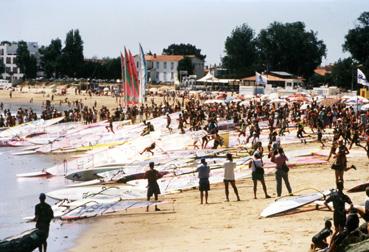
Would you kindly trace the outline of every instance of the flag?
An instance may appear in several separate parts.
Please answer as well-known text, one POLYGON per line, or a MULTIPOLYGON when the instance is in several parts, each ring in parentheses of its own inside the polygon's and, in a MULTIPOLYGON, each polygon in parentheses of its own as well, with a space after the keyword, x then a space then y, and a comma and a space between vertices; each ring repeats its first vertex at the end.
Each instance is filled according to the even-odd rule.
POLYGON ((357 83, 365 86, 369 87, 369 83, 367 79, 366 78, 365 74, 359 69, 357 69, 357 83))
POLYGON ((265 85, 267 84, 267 80, 266 76, 263 75, 258 73, 257 71, 256 73, 256 84, 259 85, 265 85))
POLYGON ((147 85, 147 63, 146 63, 144 51, 140 43, 139 46, 139 71, 140 89, 140 95, 139 93, 140 102, 142 103, 144 102, 146 83, 147 85))

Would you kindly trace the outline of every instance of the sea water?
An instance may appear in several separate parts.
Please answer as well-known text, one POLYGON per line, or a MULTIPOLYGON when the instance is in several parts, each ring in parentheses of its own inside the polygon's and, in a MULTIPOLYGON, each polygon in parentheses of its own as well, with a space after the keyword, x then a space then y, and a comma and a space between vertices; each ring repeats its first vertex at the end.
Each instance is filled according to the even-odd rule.
MULTIPOLYGON (((23 217, 34 216, 34 207, 39 202, 38 198, 40 193, 62 188, 69 182, 63 177, 37 178, 17 178, 15 174, 22 173, 35 172, 51 166, 58 161, 47 155, 34 155, 16 156, 11 154, 20 150, 17 148, 0 148, 0 193, 1 197, 0 202, 0 240, 23 232, 35 227, 35 222, 24 222, 23 217)), ((48 251, 66 251, 73 246, 74 241, 86 226, 88 221, 84 220, 73 222, 62 222, 59 220, 51 221, 50 232, 48 240, 48 251)), ((53 200, 47 198, 46 202, 50 204, 55 204, 53 200)))

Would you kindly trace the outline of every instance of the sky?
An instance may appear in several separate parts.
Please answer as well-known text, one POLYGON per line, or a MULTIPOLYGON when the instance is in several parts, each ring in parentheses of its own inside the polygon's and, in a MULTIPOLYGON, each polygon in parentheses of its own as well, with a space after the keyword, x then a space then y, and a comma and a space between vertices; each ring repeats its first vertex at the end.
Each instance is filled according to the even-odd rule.
POLYGON ((37 42, 41 45, 48 45, 52 39, 59 38, 64 42, 66 33, 72 29, 79 29, 81 35, 84 42, 84 54, 86 58, 118 57, 125 45, 134 53, 138 53, 138 43, 140 42, 145 50, 160 54, 164 48, 173 43, 190 43, 201 49, 206 56, 206 64, 218 64, 224 55, 224 42, 234 28, 244 23, 248 24, 257 33, 262 29, 267 28, 271 22, 290 22, 301 21, 305 23, 306 29, 316 31, 319 39, 323 40, 327 46, 327 57, 323 60, 322 65, 331 63, 350 55, 342 51, 342 46, 346 33, 357 24, 357 19, 362 12, 369 11, 369 0, 363 0, 146 0, 0 0, 1 11, 0 34, 0 40, 17 41, 21 40, 37 42))

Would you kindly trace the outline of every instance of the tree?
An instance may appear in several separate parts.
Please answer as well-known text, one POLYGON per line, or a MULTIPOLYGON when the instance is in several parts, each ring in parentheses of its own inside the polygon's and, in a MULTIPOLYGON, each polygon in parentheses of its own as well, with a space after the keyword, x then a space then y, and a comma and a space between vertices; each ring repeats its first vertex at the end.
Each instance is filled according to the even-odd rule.
POLYGON ((354 59, 358 61, 361 64, 367 69, 369 69, 369 12, 363 12, 358 19, 359 23, 354 29, 350 29, 345 37, 345 42, 343 45, 343 51, 349 51, 354 59))
POLYGON ((178 62, 177 70, 178 72, 178 76, 181 76, 180 72, 183 71, 187 71, 188 76, 193 74, 193 67, 191 59, 188 57, 184 57, 183 59, 178 62))
POLYGON ((0 60, 0 77, 1 79, 2 75, 5 71, 5 65, 3 61, 4 60, 0 60))
POLYGON ((339 87, 347 89, 351 89, 352 84, 355 73, 355 64, 352 59, 352 58, 348 57, 350 58, 340 59, 334 63, 331 73, 331 80, 333 84, 339 87))
POLYGON ((79 29, 76 30, 71 30, 67 33, 65 42, 65 46, 62 51, 61 62, 62 66, 61 70, 62 74, 71 77, 80 77, 81 67, 84 63, 83 48, 83 42, 79 33, 79 29))
POLYGON ((61 64, 62 50, 62 44, 61 40, 58 38, 56 39, 51 41, 50 45, 46 47, 42 47, 39 51, 41 55, 41 66, 45 73, 46 77, 50 78, 51 77, 59 77, 61 64))
POLYGON ((20 68, 20 72, 24 74, 24 79, 28 78, 27 74, 26 76, 27 68, 28 64, 30 60, 30 54, 27 45, 28 44, 24 41, 20 41, 19 40, 18 45, 16 52, 16 65, 20 68))
POLYGON ((225 55, 222 60, 223 67, 227 68, 230 74, 234 77, 244 77, 251 74, 255 72, 255 64, 257 61, 257 56, 255 34, 253 30, 246 24, 243 24, 232 31, 231 35, 226 38, 225 45, 225 55))
POLYGON ((304 22, 282 23, 274 22, 266 29, 261 30, 257 39, 258 48, 261 62, 264 63, 266 70, 274 70, 285 71, 308 78, 314 73, 314 69, 322 63, 322 57, 326 57, 326 46, 323 41, 317 38, 317 33, 311 30, 306 31, 304 22))
POLYGON ((166 49, 164 48, 162 53, 168 55, 180 55, 187 56, 194 55, 200 59, 203 60, 206 58, 206 55, 202 55, 201 53, 201 49, 197 49, 196 46, 190 44, 186 44, 180 43, 182 44, 173 44, 169 45, 166 49))
POLYGON ((31 54, 28 60, 26 68, 25 75, 28 78, 36 78, 37 74, 37 60, 35 56, 31 54))

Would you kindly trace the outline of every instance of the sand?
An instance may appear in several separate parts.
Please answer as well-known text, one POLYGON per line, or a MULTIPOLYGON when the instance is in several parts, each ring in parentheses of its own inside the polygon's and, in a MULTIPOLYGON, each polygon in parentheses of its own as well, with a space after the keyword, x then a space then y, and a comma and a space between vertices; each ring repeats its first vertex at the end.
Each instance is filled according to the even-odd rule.
MULTIPOLYGON (((117 214, 90 219, 87 223, 92 223, 82 235, 70 252, 86 251, 211 251, 308 251, 311 237, 323 227, 325 217, 332 217, 332 212, 325 210, 314 211, 314 207, 306 207, 298 213, 265 219, 260 219, 259 214, 267 205, 275 200, 276 185, 274 176, 267 176, 266 180, 268 191, 274 198, 264 199, 260 183, 258 189, 258 199, 253 199, 251 178, 237 182, 241 199, 240 203, 235 201, 235 197, 231 189, 230 196, 231 202, 224 202, 224 188, 222 184, 212 186, 209 197, 210 205, 199 205, 199 190, 191 190, 176 194, 161 196, 160 199, 170 202, 160 207, 163 211, 146 213, 144 209, 132 210, 117 214)), ((310 165, 302 166, 291 169, 289 177, 293 191, 297 194, 314 192, 314 189, 299 191, 304 189, 313 188, 324 190, 335 187, 334 171, 330 169, 330 164, 323 165, 310 165)), ((23 93, 17 91, 13 92, 13 98, 9 99, 9 91, 0 90, 0 101, 4 103, 15 103, 26 104, 32 96, 33 102, 40 104, 51 95, 51 88, 23 88, 23 93), (46 95, 35 93, 45 89, 46 95)), ((359 158, 349 159, 349 164, 356 164, 358 171, 350 170, 345 175, 345 187, 349 188, 369 179, 368 158, 359 158)), ((91 105, 97 100, 99 108, 102 104, 114 109, 118 104, 115 98, 104 96, 94 96, 90 98, 86 95, 74 95, 73 89, 68 89, 68 100, 82 99, 86 105, 91 105)), ((364 193, 349 194, 355 204, 363 204, 365 197, 364 193)), ((313 146, 318 144, 297 144, 292 146, 288 146, 286 150, 313 146)), ((66 97, 55 95, 56 102, 66 97)), ((286 189, 283 185, 283 194, 286 194, 286 189)))
MULTIPOLYGON (((272 218, 260 219, 259 215, 263 208, 275 200, 276 185, 274 176, 268 176, 266 179, 268 191, 273 197, 272 199, 264 199, 260 184, 258 190, 258 199, 253 199, 251 178, 237 182, 241 198, 241 202, 236 201, 234 194, 230 193, 231 202, 224 202, 224 188, 222 184, 212 186, 209 198, 210 205, 199 205, 199 191, 193 190, 171 195, 161 196, 161 199, 171 203, 160 207, 164 211, 146 214, 143 209, 114 215, 107 217, 99 217, 82 236, 71 251, 213 251, 308 251, 312 236, 324 226, 324 217, 332 217, 333 213, 326 210, 314 210, 314 206, 305 208, 297 213, 272 218), (172 203, 174 200, 174 212, 172 203)), ((293 190, 298 194, 314 192, 314 190, 299 191, 304 189, 313 188, 323 190, 335 187, 334 173, 329 164, 314 166, 308 165, 291 169, 289 177, 293 190)), ((358 171, 350 170, 345 175, 346 180, 345 187, 349 188, 369 178, 368 163, 367 158, 356 158, 353 163, 358 167, 358 171)), ((365 199, 364 193, 349 194, 355 204, 363 204, 365 199)), ((304 144, 286 148, 305 148, 304 144)), ((287 193, 283 186, 283 194, 287 193)))

